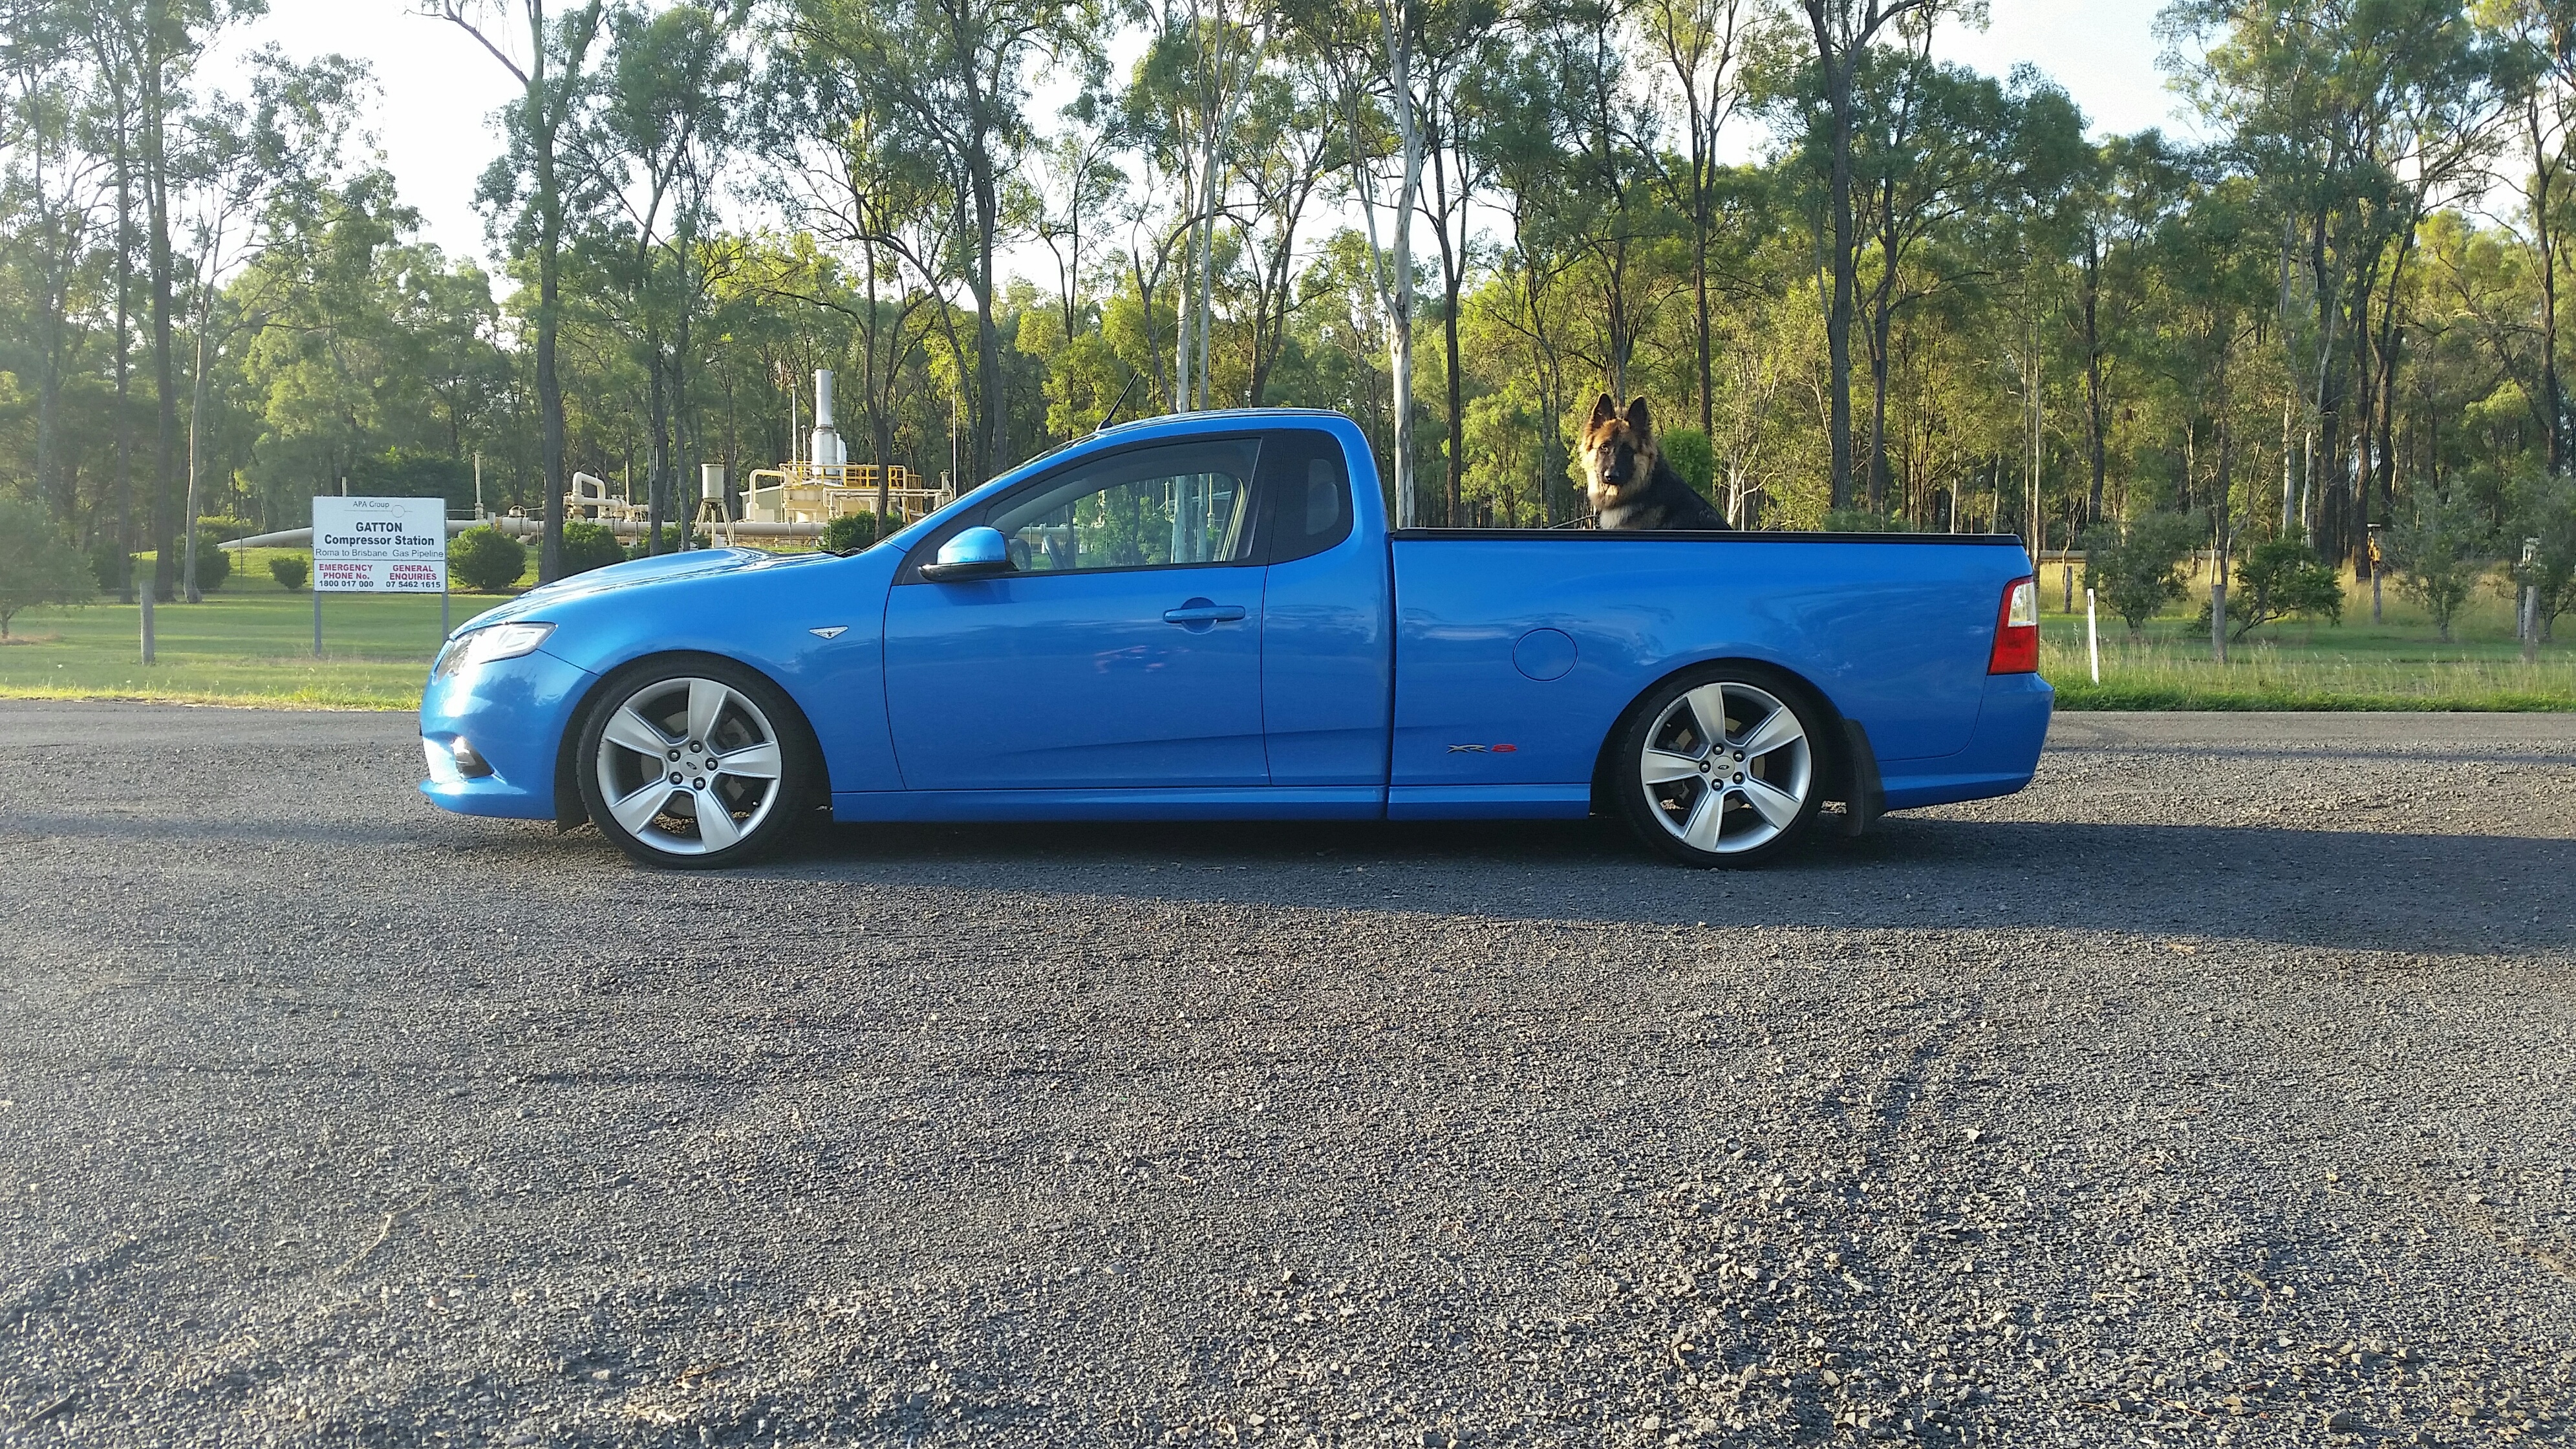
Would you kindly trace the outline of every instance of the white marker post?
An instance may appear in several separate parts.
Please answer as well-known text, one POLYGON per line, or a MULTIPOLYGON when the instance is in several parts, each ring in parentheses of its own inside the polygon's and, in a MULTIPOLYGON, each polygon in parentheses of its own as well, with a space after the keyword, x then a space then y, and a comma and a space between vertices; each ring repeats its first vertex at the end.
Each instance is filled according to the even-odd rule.
POLYGON ((442 640, 447 630, 449 604, 446 540, 446 506, 444 498, 324 497, 313 499, 314 655, 322 655, 321 595, 326 592, 381 593, 440 593, 442 600, 442 640))
POLYGON ((2096 599, 2095 590, 2089 586, 2086 590, 2088 650, 2092 681, 2096 686, 2101 683, 2099 656, 2096 599))

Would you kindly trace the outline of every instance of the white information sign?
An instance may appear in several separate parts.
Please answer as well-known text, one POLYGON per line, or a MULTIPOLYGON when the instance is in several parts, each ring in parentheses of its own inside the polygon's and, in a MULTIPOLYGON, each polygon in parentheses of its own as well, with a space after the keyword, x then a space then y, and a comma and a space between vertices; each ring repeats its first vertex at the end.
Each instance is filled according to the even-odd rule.
POLYGON ((445 500, 437 498, 318 496, 313 499, 312 586, 316 592, 444 593, 448 586, 445 500))

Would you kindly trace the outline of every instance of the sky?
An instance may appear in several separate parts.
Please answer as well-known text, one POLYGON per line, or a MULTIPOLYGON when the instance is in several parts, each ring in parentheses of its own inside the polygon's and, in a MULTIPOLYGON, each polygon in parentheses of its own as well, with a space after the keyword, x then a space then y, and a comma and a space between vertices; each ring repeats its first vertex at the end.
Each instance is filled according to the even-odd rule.
MULTIPOLYGON (((368 121, 404 200, 423 214, 425 238, 454 254, 489 260, 483 220, 473 203, 475 185, 497 146, 490 114, 511 99, 516 88, 507 71, 458 27, 414 13, 411 0, 269 0, 268 16, 237 31, 205 67, 200 83, 237 91, 238 56, 269 43, 300 59, 335 51, 372 66, 382 97, 368 121)), ((2153 23, 2163 0, 1989 0, 1990 22, 1980 33, 1953 24, 1935 35, 1940 55, 2000 77, 2022 62, 2035 65, 2065 88, 2099 132, 2130 132, 2156 125, 2178 130, 2177 101, 2157 69, 2153 23)))

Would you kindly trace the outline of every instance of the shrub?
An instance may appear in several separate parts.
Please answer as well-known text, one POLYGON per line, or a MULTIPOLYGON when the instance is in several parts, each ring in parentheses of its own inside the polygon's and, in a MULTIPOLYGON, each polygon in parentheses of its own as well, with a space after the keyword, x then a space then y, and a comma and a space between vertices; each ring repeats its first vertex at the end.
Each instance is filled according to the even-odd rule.
POLYGON ((268 568, 272 577, 283 590, 290 592, 300 591, 305 585, 309 574, 309 560, 305 555, 290 555, 272 556, 268 562, 268 568))
POLYGON ((31 501, 0 499, 0 638, 8 637, 9 621, 21 610, 33 606, 84 602, 95 592, 89 563, 77 548, 59 534, 44 509, 31 501))
POLYGON ((624 549, 608 526, 589 522, 566 522, 563 527, 561 550, 561 564, 563 575, 568 576, 623 562, 626 557, 624 549))
MULTIPOLYGON (((2231 638, 2241 640, 2255 628, 2294 616, 2311 619, 2322 616, 2339 625, 2344 597, 2338 571, 2318 559, 2305 543, 2296 539, 2279 539, 2257 545, 2236 559, 2236 583, 2228 590, 2227 607, 2231 638)), ((2205 628, 2210 622, 2209 607, 2203 604, 2198 623, 2205 628)))
POLYGON ((2538 588, 2538 624, 2542 640, 2551 639, 2555 617, 2576 610, 2576 480, 2542 474, 2528 479, 2518 491, 2515 533, 2510 554, 2514 564, 2505 585, 2519 619, 2521 589, 2527 585, 2538 588), (2522 564, 2520 539, 2535 536, 2541 541, 2532 564, 2522 564))
POLYGON ((880 536, 879 517, 872 511, 834 517, 825 524, 820 546, 825 551, 846 554, 858 552, 873 545, 880 536))
POLYGON ((2182 567, 2200 538, 2205 524, 2198 516, 2151 511, 2123 526, 2106 522, 2086 531, 2080 542, 2086 554, 2084 584, 2128 624, 2133 635, 2168 604, 2182 598, 2186 588, 2182 567))
POLYGON ((501 593, 514 585, 525 570, 527 549, 518 540, 491 527, 480 527, 462 531, 451 540, 448 551, 451 574, 470 590, 485 593, 501 593))
POLYGON ((115 538, 101 539, 93 545, 88 558, 89 567, 98 592, 120 591, 125 579, 131 556, 125 553, 115 538))
POLYGON ((2441 641, 2450 642, 2452 623, 2487 567, 2484 532, 2474 507, 2461 498, 2440 496, 2427 490, 2417 501, 2412 517, 2392 532, 2394 561, 2400 572, 2400 587, 2433 618, 2441 641))
POLYGON ((201 528, 198 535, 196 554, 196 581, 199 592, 213 592, 219 590, 229 578, 234 561, 230 552, 221 547, 223 540, 213 528, 201 528))

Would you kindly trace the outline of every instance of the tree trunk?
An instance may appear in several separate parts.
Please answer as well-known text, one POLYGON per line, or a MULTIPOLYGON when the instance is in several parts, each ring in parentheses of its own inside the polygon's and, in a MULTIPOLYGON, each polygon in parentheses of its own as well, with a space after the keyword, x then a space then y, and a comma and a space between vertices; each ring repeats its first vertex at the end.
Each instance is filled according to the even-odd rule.
POLYGON ((557 368, 562 204, 556 169, 556 128, 547 90, 547 49, 542 4, 531 3, 529 10, 532 46, 527 98, 529 134, 535 151, 539 286, 535 367, 540 417, 541 465, 545 495, 539 566, 541 584, 563 577, 564 496, 567 489, 563 397, 557 368))
POLYGON ((1008 456, 1008 416, 1003 387, 1004 364, 994 310, 994 271, 998 225, 998 192, 990 157, 979 149, 969 162, 976 230, 976 275, 969 281, 977 312, 978 369, 984 427, 978 430, 973 481, 979 484, 992 478, 1008 456))
POLYGON ((1832 236, 1831 266, 1833 294, 1827 321, 1830 398, 1829 434, 1830 456, 1829 508, 1840 511, 1851 507, 1853 488, 1850 339, 1856 284, 1854 221, 1851 198, 1853 130, 1853 56, 1832 56, 1820 19, 1817 23, 1819 51, 1827 83, 1833 130, 1829 183, 1832 236))
MULTIPOLYGON (((178 579, 174 546, 182 524, 174 516, 178 500, 173 496, 179 449, 172 325, 173 268, 169 229, 166 95, 163 74, 167 61, 161 50, 165 22, 161 0, 147 3, 144 85, 145 165, 154 364, 158 401, 153 521, 156 556, 153 587, 158 598, 169 599, 178 579)), ((187 531, 193 533, 193 520, 188 520, 187 531)))
POLYGON ((2084 265, 2086 277, 2082 309, 2086 356, 2089 463, 2090 468, 2088 522, 2099 522, 2104 516, 2105 499, 2107 410, 2101 363, 2102 348, 2098 326, 2100 267, 2098 246, 2088 244, 2084 265))
POLYGON ((191 410, 187 426, 183 558, 183 597, 190 604, 203 603, 198 581, 198 530, 194 523, 199 514, 199 483, 201 475, 202 418, 207 405, 208 390, 206 377, 208 337, 211 321, 208 308, 201 306, 196 322, 194 349, 191 410))

